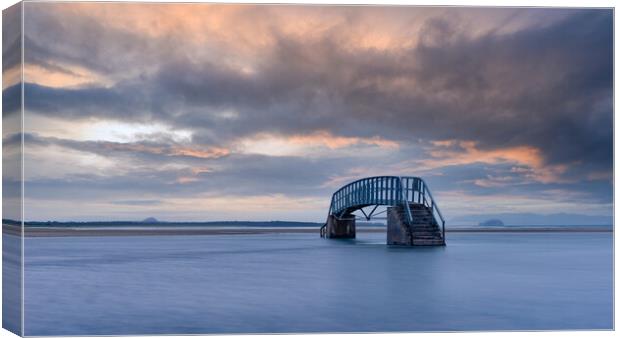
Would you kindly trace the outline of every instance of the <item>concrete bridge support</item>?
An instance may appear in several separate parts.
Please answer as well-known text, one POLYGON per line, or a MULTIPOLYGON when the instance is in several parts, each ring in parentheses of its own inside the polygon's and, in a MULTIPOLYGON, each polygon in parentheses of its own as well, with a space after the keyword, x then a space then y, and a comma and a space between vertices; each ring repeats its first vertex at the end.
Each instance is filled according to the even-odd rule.
POLYGON ((394 207, 387 207, 387 245, 413 245, 412 241, 406 226, 403 222, 401 212, 402 214, 402 208, 394 207))
POLYGON ((355 217, 352 215, 346 215, 341 218, 337 218, 333 215, 329 215, 327 222, 327 231, 326 238, 355 238, 356 236, 355 217))

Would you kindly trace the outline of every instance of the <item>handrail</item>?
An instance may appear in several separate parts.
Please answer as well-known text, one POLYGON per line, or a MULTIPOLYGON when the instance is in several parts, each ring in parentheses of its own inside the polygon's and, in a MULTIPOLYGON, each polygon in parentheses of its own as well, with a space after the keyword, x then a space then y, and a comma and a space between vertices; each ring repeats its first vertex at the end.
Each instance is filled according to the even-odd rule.
POLYGON ((433 206, 437 212, 442 222, 445 222, 443 217, 436 203, 434 203, 434 199, 433 197, 430 189, 424 180, 420 178, 421 182, 422 181, 425 186, 425 192, 428 192, 429 197, 433 202, 433 206))
MULTIPOLYGON (((395 204, 393 203, 375 203, 378 202, 394 201, 394 196, 389 197, 388 194, 397 184, 394 184, 396 180, 400 181, 400 177, 396 176, 375 176, 356 180, 342 187, 333 194, 330 204, 329 214, 339 215, 343 213, 349 205, 342 203, 344 198, 349 198, 353 192, 351 187, 356 186, 360 186, 364 183, 373 182, 373 190, 368 190, 373 192, 373 196, 365 200, 366 203, 371 204, 395 204)), ((357 202, 363 202, 365 201, 352 200, 350 204, 355 206, 357 202)))
POLYGON ((408 203, 421 203, 430 208, 438 226, 441 226, 442 235, 445 239, 445 221, 433 196, 430 189, 426 183, 422 178, 410 176, 374 176, 356 180, 345 185, 332 194, 328 215, 333 215, 338 218, 343 216, 344 214, 368 205, 401 205, 405 206, 407 217, 410 224, 413 223, 413 217, 408 203), (438 216, 439 220, 435 218, 435 214, 438 216))
POLYGON ((427 184, 424 180, 420 178, 420 180, 424 185, 424 194, 428 193, 429 197, 432 202, 431 209, 432 214, 435 210, 436 211, 441 221, 441 226, 442 236, 445 240, 445 221, 438 206, 433 197, 430 189, 427 184))
POLYGON ((407 198, 406 197, 406 191, 407 191, 405 187, 403 187, 403 178, 399 177, 400 184, 401 190, 401 197, 403 204, 403 206, 406 211, 409 224, 413 224, 413 219, 407 198))

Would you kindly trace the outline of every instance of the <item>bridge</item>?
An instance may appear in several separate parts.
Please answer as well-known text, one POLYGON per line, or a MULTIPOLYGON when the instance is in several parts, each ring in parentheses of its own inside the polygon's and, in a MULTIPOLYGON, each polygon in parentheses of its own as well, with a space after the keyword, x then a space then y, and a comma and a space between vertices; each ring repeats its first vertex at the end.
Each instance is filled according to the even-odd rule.
POLYGON ((428 246, 445 245, 445 221, 429 188, 425 181, 418 177, 386 176, 364 178, 350 183, 342 187, 332 195, 327 220, 320 230, 321 238, 355 238, 355 220, 361 218, 353 213, 359 210, 363 215, 363 219, 368 221, 385 212, 387 221, 387 245, 428 246), (380 206, 387 206, 384 211, 376 212, 380 206))

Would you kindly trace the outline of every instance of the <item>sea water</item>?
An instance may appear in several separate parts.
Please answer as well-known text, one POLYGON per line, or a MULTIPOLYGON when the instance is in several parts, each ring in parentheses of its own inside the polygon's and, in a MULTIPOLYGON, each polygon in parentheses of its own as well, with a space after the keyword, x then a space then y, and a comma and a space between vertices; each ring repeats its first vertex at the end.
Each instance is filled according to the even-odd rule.
POLYGON ((25 238, 25 335, 101 335, 126 334, 346 332, 501 330, 545 330, 612 329, 612 266, 613 238, 612 233, 448 233, 446 247, 411 248, 387 247, 384 233, 358 233, 358 240, 325 240, 314 234, 268 234, 246 235, 53 237, 25 238))

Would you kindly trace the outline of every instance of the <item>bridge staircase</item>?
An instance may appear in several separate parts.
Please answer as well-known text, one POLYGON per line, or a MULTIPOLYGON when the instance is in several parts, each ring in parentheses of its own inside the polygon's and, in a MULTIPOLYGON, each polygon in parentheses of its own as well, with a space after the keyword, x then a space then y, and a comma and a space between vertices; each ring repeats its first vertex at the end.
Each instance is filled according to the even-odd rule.
POLYGON ((388 244, 403 244, 415 246, 438 246, 445 245, 445 241, 442 230, 436 220, 431 209, 427 206, 421 203, 411 203, 409 206, 412 220, 408 221, 408 216, 404 206, 395 206, 392 212, 394 212, 396 217, 395 221, 405 234, 405 236, 408 240, 408 243, 400 243, 393 238, 391 242, 388 233, 388 244))

